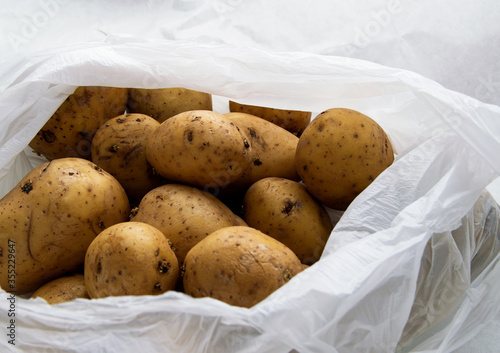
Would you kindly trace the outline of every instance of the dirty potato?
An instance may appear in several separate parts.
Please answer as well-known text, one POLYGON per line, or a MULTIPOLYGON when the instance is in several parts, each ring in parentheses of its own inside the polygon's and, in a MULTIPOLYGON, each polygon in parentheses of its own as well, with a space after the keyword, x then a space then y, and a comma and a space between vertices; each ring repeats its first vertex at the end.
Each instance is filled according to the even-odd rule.
POLYGON ((354 199, 360 193, 382 172, 391 165, 394 160, 394 153, 388 136, 379 124, 369 117, 357 111, 343 108, 333 108, 320 113, 309 125, 305 130, 299 140, 296 151, 295 162, 298 174, 309 191, 326 206, 338 210, 345 210, 354 199))
POLYGON ((85 253, 90 243, 103 229, 120 222, 127 220, 130 212, 129 202, 125 191, 115 178, 90 161, 78 158, 61 158, 42 164, 30 172, 6 195, 0 201, 0 284, 3 289, 21 294, 33 291, 49 281, 70 272, 76 272, 83 264, 85 253), (9 267, 12 263, 12 256, 15 256, 15 280, 10 276, 9 267))
POLYGON ((106 121, 125 112, 128 94, 128 89, 124 88, 93 86, 83 86, 77 88, 61 105, 40 130, 29 144, 34 151, 50 160, 67 157, 78 157, 91 160, 91 144, 93 136, 99 127, 106 121))
POLYGON ((43 298, 48 304, 57 304, 74 300, 78 298, 89 299, 89 297, 85 287, 84 276, 78 273, 78 274, 69 275, 52 280, 36 290, 31 296, 31 298, 43 298))
POLYGON ((149 136, 159 127, 160 123, 147 115, 139 114, 124 114, 109 120, 98 129, 92 141, 92 161, 115 177, 121 184, 124 188, 132 203, 138 204, 143 196, 149 191, 156 187, 166 183, 165 179, 158 175, 147 161, 146 154, 146 143, 149 136))
POLYGON ((212 233, 192 248, 188 253, 185 260, 185 272, 183 278, 184 292, 194 297, 211 297, 225 302, 229 304, 248 308, 260 302, 286 283, 303 269, 301 262, 291 250, 280 242, 253 228, 241 226, 223 228, 212 233))
POLYGON ((130 113, 139 113, 149 115, 161 123, 171 117, 183 112, 193 110, 212 110, 212 97, 209 93, 178 87, 173 88, 147 89, 132 88, 129 92, 128 108, 130 113))
POLYGON ((179 268, 177 259, 163 233, 151 225, 139 222, 123 222, 108 228, 99 234, 90 245, 86 254, 84 267, 85 285, 90 298, 100 298, 110 296, 139 295, 156 295, 174 289, 179 275, 179 268))

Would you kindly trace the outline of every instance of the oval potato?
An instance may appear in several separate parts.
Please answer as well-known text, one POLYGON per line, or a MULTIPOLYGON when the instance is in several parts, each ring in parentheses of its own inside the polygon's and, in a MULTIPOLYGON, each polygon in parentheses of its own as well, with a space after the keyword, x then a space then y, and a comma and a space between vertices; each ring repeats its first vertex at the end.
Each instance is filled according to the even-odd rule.
POLYGON ((77 298, 90 299, 90 298, 85 287, 84 276, 80 273, 66 276, 55 279, 45 284, 36 290, 31 296, 31 298, 43 298, 48 304, 56 304, 71 301, 77 299, 77 298))

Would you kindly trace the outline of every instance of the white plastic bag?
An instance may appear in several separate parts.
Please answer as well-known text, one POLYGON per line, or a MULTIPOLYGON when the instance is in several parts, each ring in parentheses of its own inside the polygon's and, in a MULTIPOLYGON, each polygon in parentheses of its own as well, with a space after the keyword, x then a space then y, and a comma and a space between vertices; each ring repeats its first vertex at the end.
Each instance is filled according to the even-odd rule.
MULTIPOLYGON (((498 274, 498 253, 487 254, 487 260, 463 288, 464 294, 455 307, 433 326, 400 345, 400 339, 414 305, 420 299, 414 295, 421 286, 421 259, 435 234, 445 234, 447 246, 453 247, 452 232, 483 218, 484 212, 473 218, 473 207, 484 189, 500 172, 500 109, 448 90, 416 74, 352 59, 300 53, 271 53, 222 45, 206 45, 177 41, 148 41, 129 38, 109 38, 104 43, 67 46, 44 51, 12 66, 2 85, 5 89, 0 96, 0 162, 1 192, 9 191, 33 163, 27 145, 51 114, 78 85, 94 85, 153 88, 182 86, 209 92, 216 96, 217 109, 224 110, 228 98, 251 104, 269 105, 279 108, 310 110, 315 114, 327 108, 342 106, 359 110, 378 121, 389 135, 398 155, 394 164, 377 178, 351 205, 333 231, 321 260, 251 309, 230 306, 211 298, 193 299, 181 293, 169 292, 160 296, 118 297, 95 300, 82 300, 50 306, 41 301, 15 298, 14 347, 7 336, 0 340, 0 347, 26 352, 138 352, 372 352, 393 352, 410 348, 412 352, 448 352, 467 340, 478 328, 498 311, 500 285, 494 279, 498 274)), ((449 254, 459 269, 446 267, 425 281, 427 289, 440 286, 444 277, 471 267, 472 253, 463 253, 458 250, 449 254)), ((475 252, 499 233, 491 232, 484 242, 474 240, 474 230, 462 235, 475 252)), ((9 295, 1 291, 0 318, 9 320, 9 295)))

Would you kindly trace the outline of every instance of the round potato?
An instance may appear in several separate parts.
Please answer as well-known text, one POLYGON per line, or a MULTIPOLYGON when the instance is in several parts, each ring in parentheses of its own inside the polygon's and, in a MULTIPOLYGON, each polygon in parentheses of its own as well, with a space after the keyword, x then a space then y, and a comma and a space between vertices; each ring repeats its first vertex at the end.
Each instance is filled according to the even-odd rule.
POLYGON ((184 292, 194 297, 211 297, 235 306, 251 307, 264 299, 277 289, 282 286, 303 269, 301 262, 290 249, 278 241, 253 228, 241 226, 223 228, 212 233, 200 242, 188 252, 185 261, 185 272, 183 278, 184 292))
POLYGON ((332 222, 325 208, 308 191, 303 184, 282 178, 270 177, 259 180, 253 184, 245 194, 244 203, 244 219, 249 226, 255 228, 287 245, 298 257, 302 263, 310 265, 318 261, 333 228, 332 222))
POLYGON ((311 120, 312 114, 311 112, 293 110, 289 110, 258 106, 243 104, 232 101, 229 101, 229 106, 230 112, 235 112, 246 113, 260 117, 270 122, 283 128, 296 136, 300 136, 311 120))
POLYGON ((187 253, 193 246, 215 230, 226 227, 246 224, 241 218, 237 216, 221 201, 209 193, 193 187, 179 184, 167 184, 152 190, 146 194, 139 205, 133 218, 134 221, 147 223, 156 227, 169 239, 180 264, 182 264, 187 253))
POLYGON ((138 204, 142 198, 146 193, 154 188, 166 183, 165 179, 158 175, 147 161, 146 154, 146 143, 149 136, 159 127, 160 123, 154 119, 146 115, 140 114, 124 114, 109 120, 98 129, 92 141, 92 161, 115 177, 121 184, 124 188, 132 203, 138 204))
POLYGON ((93 86, 83 86, 77 88, 61 105, 32 140, 29 145, 34 151, 50 160, 67 157, 77 157, 91 160, 91 142, 96 131, 106 121, 125 112, 128 95, 128 88, 93 86))
POLYGON ((179 274, 178 261, 167 240, 161 231, 150 225, 138 222, 123 222, 110 227, 99 234, 90 245, 86 254, 84 267, 85 285, 90 298, 100 298, 110 296, 137 295, 157 295, 175 288, 179 274))
POLYGON ((345 210, 348 206, 378 175, 392 164, 394 160, 394 153, 388 136, 379 124, 369 117, 357 111, 343 108, 333 108, 320 113, 307 127, 300 138, 296 149, 295 163, 298 173, 308 190, 321 202, 328 207, 339 210, 345 210))
POLYGON ((39 297, 44 299, 48 304, 56 304, 71 301, 78 298, 90 299, 85 286, 84 278, 83 274, 74 274, 58 278, 47 283, 35 291, 31 296, 31 298, 35 298, 39 297))
POLYGON ((149 139, 146 146, 147 159, 160 175, 169 180, 198 187, 215 194, 242 176, 249 167, 251 160, 251 149, 250 145, 233 122, 228 117, 215 112, 204 110, 197 110, 178 114, 162 123, 155 131, 149 139))
POLYGON ((183 112, 193 110, 212 110, 212 98, 211 94, 199 91, 178 87, 173 88, 145 89, 132 88, 129 92, 128 108, 130 113, 139 113, 149 115, 161 123, 171 117, 183 112))

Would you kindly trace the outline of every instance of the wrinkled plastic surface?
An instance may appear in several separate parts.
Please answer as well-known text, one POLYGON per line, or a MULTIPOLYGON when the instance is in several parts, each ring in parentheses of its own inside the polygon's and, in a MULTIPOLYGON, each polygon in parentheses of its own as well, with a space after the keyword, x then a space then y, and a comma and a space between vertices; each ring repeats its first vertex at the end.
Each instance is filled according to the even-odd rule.
MULTIPOLYGON (((222 45, 203 45, 191 42, 109 38, 105 42, 74 45, 43 51, 15 64, 2 81, 6 88, 0 95, 0 190, 3 196, 38 160, 31 155, 27 144, 64 99, 79 85, 101 85, 127 87, 184 87, 206 91, 216 95, 217 107, 223 110, 227 99, 288 109, 310 110, 315 114, 330 107, 347 107, 361 111, 376 120, 387 131, 398 155, 394 164, 377 178, 351 205, 337 224, 319 262, 297 276, 262 302, 250 309, 234 307, 209 298, 193 299, 181 293, 171 292, 155 297, 128 297, 82 300, 51 306, 40 300, 16 299, 16 327, 18 334, 15 348, 2 339, 0 346, 25 352, 45 351, 72 352, 120 351, 125 352, 344 352, 449 352, 464 342, 497 312, 500 295, 498 252, 490 244, 496 244, 498 217, 487 222, 487 217, 496 206, 482 192, 500 172, 500 108, 445 89, 436 83, 411 72, 389 68, 360 60, 301 53, 271 53, 222 45), (421 332, 414 331, 408 319, 420 320, 421 305, 435 310, 434 320, 421 332), (450 305, 438 291, 444 283, 461 291, 450 305)), ((6 319, 8 307, 1 304, 0 316, 6 319)))

